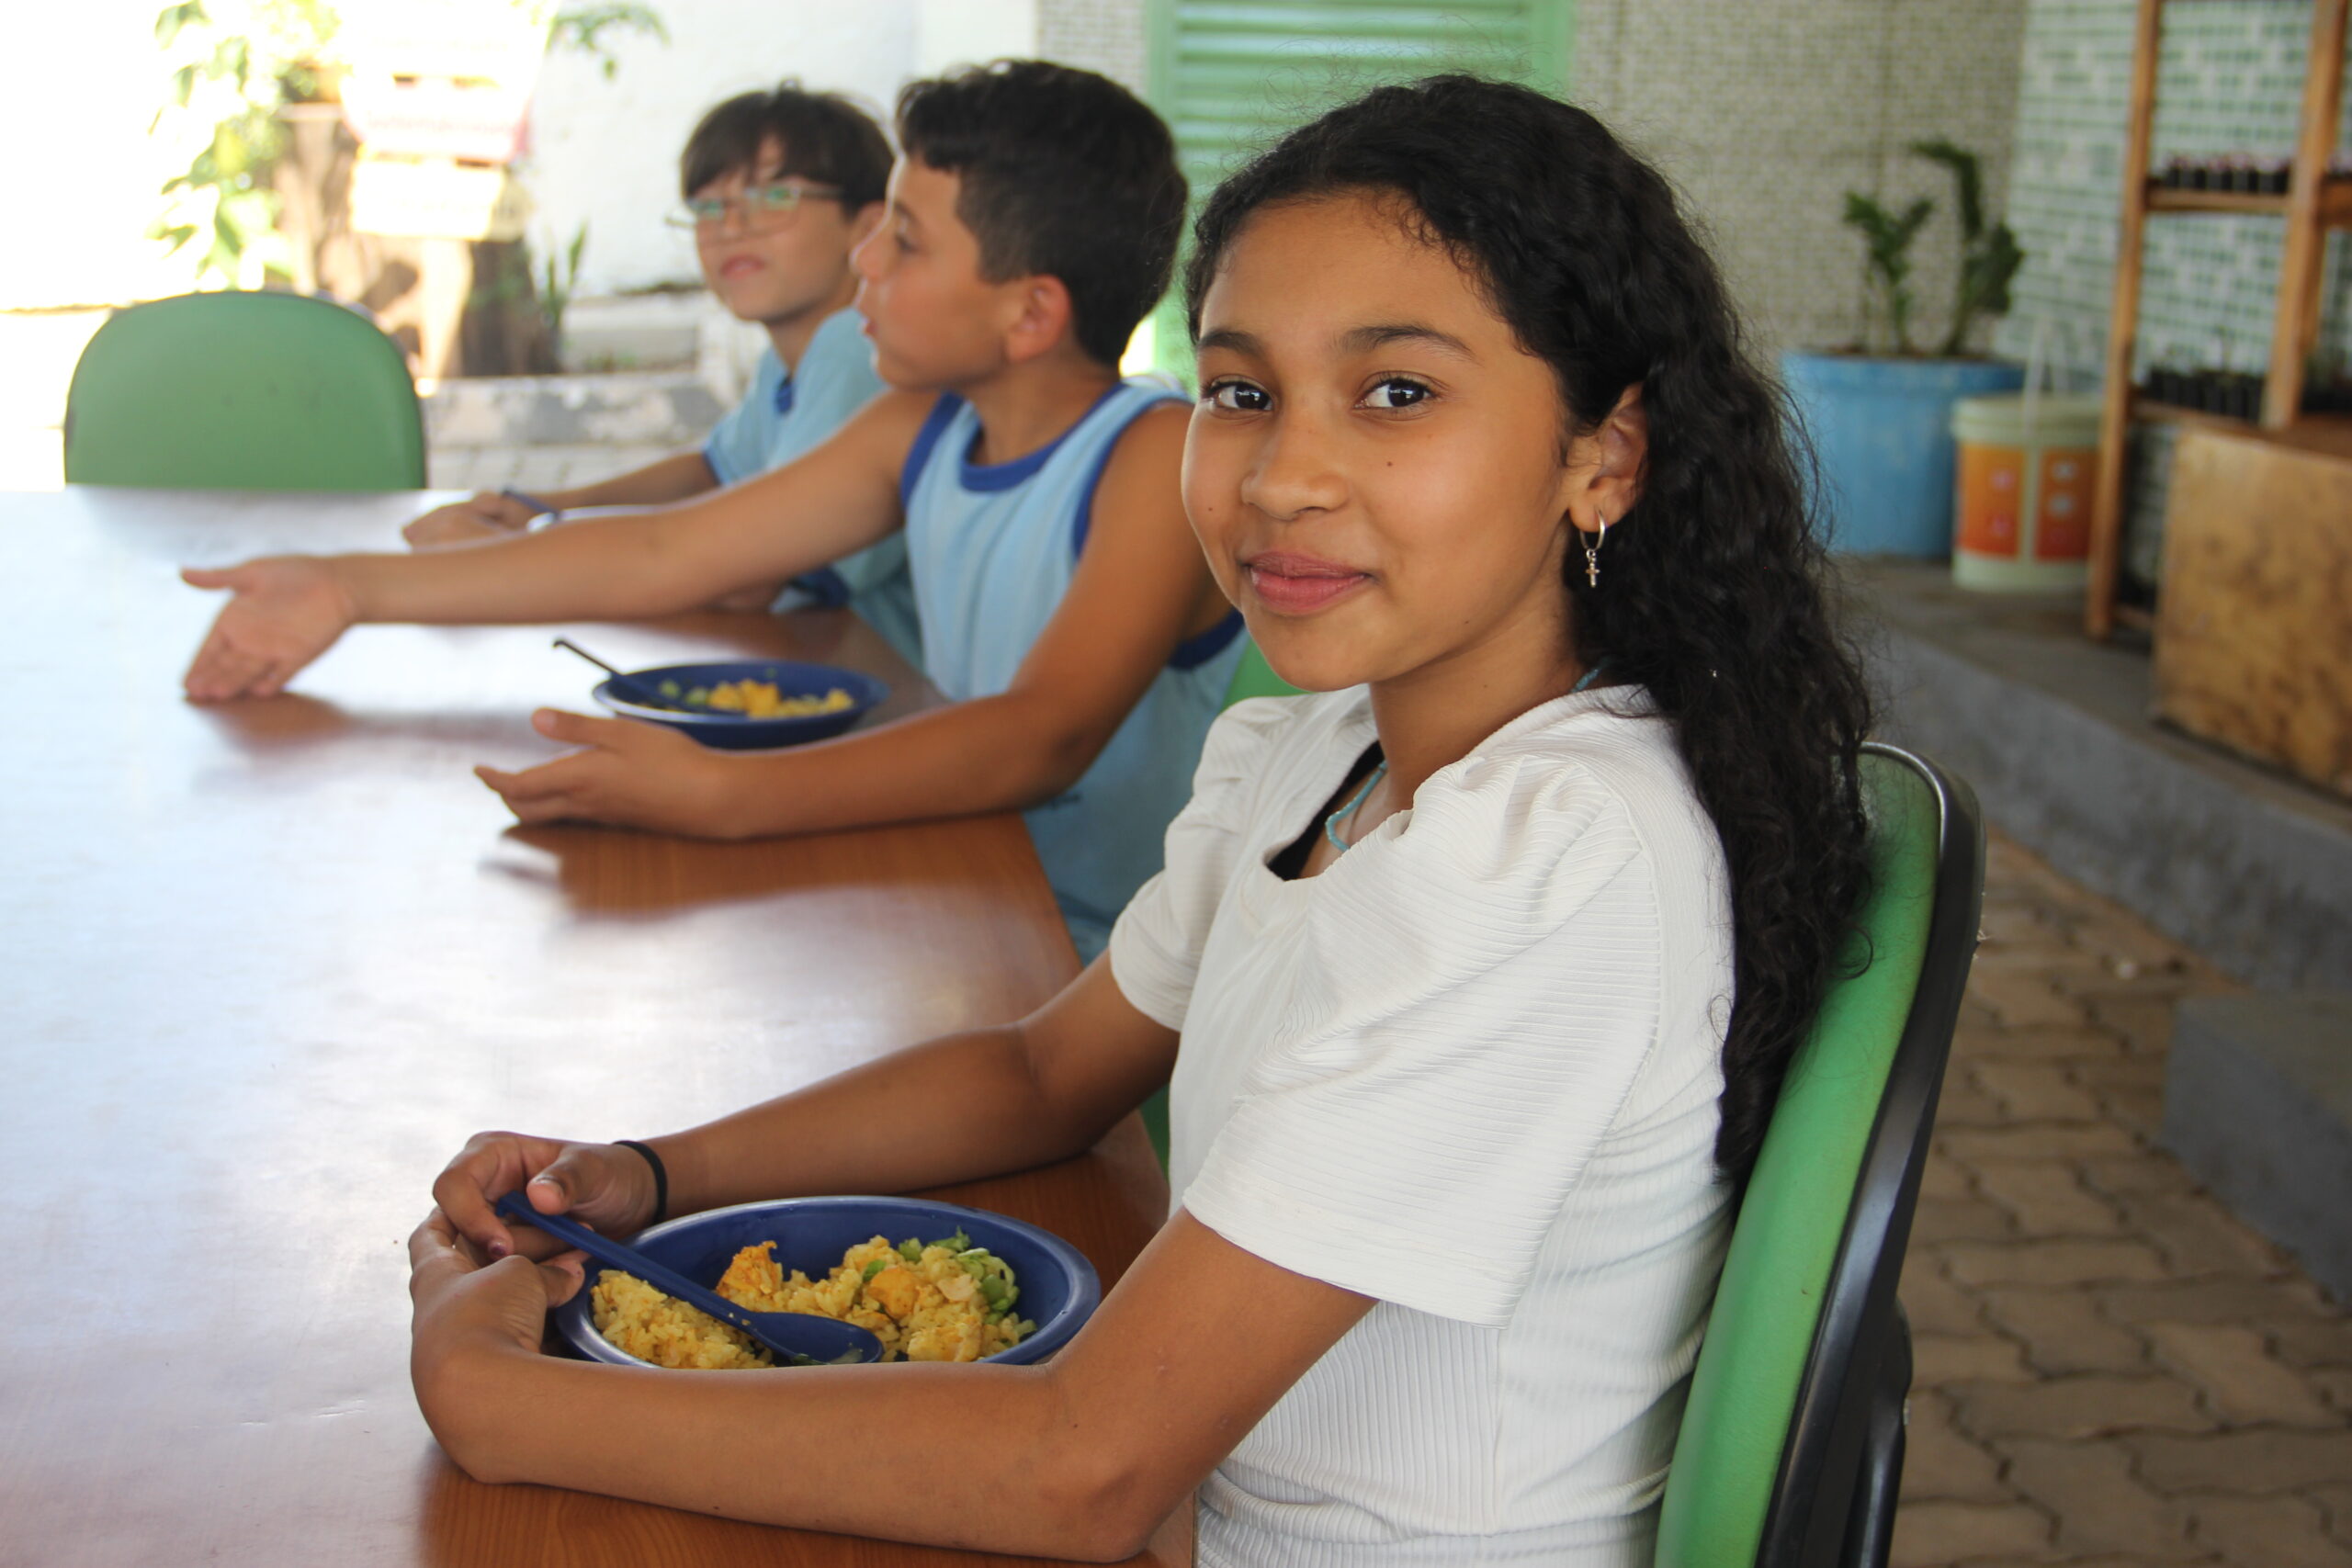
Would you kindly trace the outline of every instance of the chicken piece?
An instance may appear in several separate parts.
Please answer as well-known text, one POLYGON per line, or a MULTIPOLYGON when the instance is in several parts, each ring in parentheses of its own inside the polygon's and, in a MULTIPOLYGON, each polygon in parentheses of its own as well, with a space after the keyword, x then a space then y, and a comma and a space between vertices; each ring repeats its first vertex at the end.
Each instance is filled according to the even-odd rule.
POLYGON ((894 1266, 881 1271, 866 1283, 865 1290, 871 1300, 894 1318, 902 1320, 914 1311, 921 1297, 922 1282, 909 1269, 894 1266))

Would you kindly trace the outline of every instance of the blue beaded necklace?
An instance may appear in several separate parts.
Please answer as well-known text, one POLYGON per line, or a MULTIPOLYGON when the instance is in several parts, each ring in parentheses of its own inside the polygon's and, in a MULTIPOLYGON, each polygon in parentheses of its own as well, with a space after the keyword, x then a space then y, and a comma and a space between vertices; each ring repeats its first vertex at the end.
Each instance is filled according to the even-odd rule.
MULTIPOLYGON (((1385 757, 1374 768, 1356 793, 1342 806, 1327 817, 1324 828, 1326 837, 1336 851, 1344 853, 1351 845, 1339 837, 1337 825, 1342 820, 1351 819, 1388 770, 1385 757)), ((1605 663, 1598 661, 1580 677, 1571 690, 1571 694, 1585 691, 1601 672, 1605 663)))

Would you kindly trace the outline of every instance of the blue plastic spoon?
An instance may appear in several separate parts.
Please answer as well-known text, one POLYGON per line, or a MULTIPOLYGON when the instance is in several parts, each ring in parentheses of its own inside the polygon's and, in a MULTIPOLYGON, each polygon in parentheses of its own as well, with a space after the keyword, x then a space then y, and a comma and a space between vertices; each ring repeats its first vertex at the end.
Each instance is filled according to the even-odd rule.
POLYGON ((671 700, 581 647, 567 637, 553 638, 552 646, 570 651, 605 671, 616 694, 641 706, 662 709, 691 712, 695 711, 676 701, 671 700))
POLYGON ((537 1213, 519 1190, 502 1195, 495 1206, 502 1218, 532 1225, 609 1267, 628 1272, 657 1289, 738 1329, 777 1355, 787 1365, 808 1365, 879 1361, 884 1350, 878 1338, 864 1327, 819 1314, 754 1312, 745 1309, 630 1247, 563 1216, 537 1213))

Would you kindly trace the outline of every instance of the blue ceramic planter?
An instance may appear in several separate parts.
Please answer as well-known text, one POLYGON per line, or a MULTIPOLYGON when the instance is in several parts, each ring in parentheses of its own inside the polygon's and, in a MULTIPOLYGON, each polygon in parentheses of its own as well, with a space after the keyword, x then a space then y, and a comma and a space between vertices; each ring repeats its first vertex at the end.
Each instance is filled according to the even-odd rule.
POLYGON ((1781 369, 1794 413, 1818 454, 1823 489, 1815 502, 1831 548, 1840 553, 1944 558, 1952 550, 1955 447, 1951 432, 1953 404, 1962 398, 2019 389, 2025 378, 2022 366, 1989 361, 1871 358, 1864 356, 1792 353, 1782 355, 1781 369))

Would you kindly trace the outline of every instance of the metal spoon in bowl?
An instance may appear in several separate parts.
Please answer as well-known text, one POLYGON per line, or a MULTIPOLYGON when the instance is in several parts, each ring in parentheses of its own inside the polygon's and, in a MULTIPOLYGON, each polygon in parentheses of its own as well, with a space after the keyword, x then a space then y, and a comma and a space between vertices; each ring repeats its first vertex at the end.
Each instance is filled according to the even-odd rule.
POLYGON ((571 651, 607 672, 616 692, 624 698, 639 705, 667 710, 681 709, 684 705, 663 696, 564 637, 553 638, 552 646, 571 651))
POLYGON ((752 1312, 731 1302, 628 1247, 563 1216, 540 1214, 518 1190, 503 1195, 494 1205, 502 1218, 532 1225, 611 1268, 625 1270, 666 1293, 737 1329, 774 1352, 785 1365, 810 1365, 878 1361, 884 1353, 880 1340, 866 1328, 813 1314, 752 1312))

